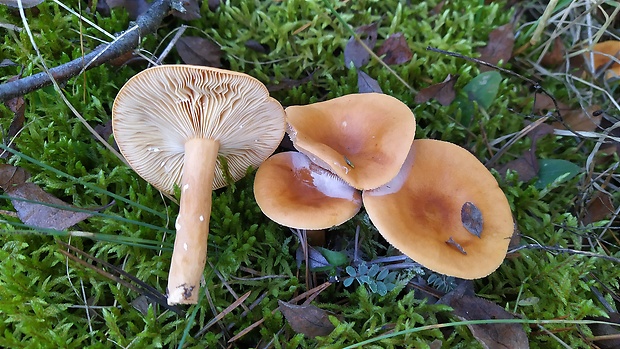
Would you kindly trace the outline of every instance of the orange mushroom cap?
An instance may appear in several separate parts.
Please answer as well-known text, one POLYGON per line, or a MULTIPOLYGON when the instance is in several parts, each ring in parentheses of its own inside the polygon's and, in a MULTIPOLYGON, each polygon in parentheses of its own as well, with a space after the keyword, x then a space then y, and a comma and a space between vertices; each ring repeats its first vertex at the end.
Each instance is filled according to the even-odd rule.
POLYGON ((447 275, 468 279, 481 278, 496 270, 504 259, 514 228, 512 214, 508 201, 492 174, 468 151, 454 144, 435 140, 415 140, 412 145, 410 154, 401 171, 391 182, 377 189, 363 192, 364 205, 371 220, 385 239, 408 256, 431 270, 447 275), (482 227, 479 237, 468 230, 462 216, 465 206, 471 208, 471 204, 477 208, 482 217, 478 222, 482 227))
POLYGON ((274 221, 285 226, 300 229, 324 229, 339 225, 353 217, 361 207, 361 194, 332 173, 311 162, 309 158, 303 154, 296 152, 284 152, 272 156, 263 163, 257 171, 254 183, 254 192, 257 203, 265 215, 274 221))
POLYGON ((394 97, 376 93, 365 93, 348 95, 322 102, 301 106, 292 106, 285 109, 289 130, 289 134, 296 148, 320 166, 330 170, 352 186, 360 190, 377 188, 391 180, 399 171, 406 157, 414 137, 416 124, 414 116, 409 107, 394 97))

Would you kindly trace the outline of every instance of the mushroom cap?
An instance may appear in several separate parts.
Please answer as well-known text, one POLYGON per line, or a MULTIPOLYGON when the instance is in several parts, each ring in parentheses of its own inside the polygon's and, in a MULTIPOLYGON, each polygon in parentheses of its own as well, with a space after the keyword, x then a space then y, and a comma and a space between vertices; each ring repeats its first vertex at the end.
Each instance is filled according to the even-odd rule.
POLYGON ((329 169, 355 188, 363 190, 376 188, 390 181, 399 171, 406 157, 414 137, 416 124, 414 116, 409 107, 394 97, 376 93, 364 93, 347 95, 326 101, 302 106, 292 106, 285 109, 291 139, 298 150, 310 157, 312 161, 327 169, 329 169))
POLYGON ((468 151, 454 144, 435 140, 414 140, 411 152, 401 172, 393 181, 375 190, 363 192, 363 202, 369 217, 386 240, 405 254, 433 271, 447 275, 468 279, 482 278, 497 269, 505 257, 514 228, 511 210, 507 199, 492 174, 468 151), (482 229, 479 238, 466 229, 462 220, 461 211, 465 203, 472 203, 482 213, 482 229))
MULTIPOLYGON (((283 108, 276 100, 270 97, 267 88, 258 80, 246 74, 208 67, 185 65, 162 65, 147 69, 133 76, 118 93, 112 111, 112 125, 116 141, 122 154, 138 174, 157 188, 168 193, 173 193, 175 184, 180 184, 184 159, 184 143, 191 138, 205 138, 219 141, 219 156, 226 159, 229 173, 235 181, 243 177, 250 167, 256 167, 273 152, 282 140, 286 126, 283 108)), ((218 157, 213 185, 213 189, 221 188, 227 184, 223 174, 222 165, 218 157)))
POLYGON ((273 155, 260 166, 256 173, 254 184, 254 194, 257 203, 265 215, 274 221, 282 225, 299 229, 325 229, 342 224, 354 216, 361 207, 361 193, 327 170, 315 164, 306 155, 296 152, 284 152, 273 155))

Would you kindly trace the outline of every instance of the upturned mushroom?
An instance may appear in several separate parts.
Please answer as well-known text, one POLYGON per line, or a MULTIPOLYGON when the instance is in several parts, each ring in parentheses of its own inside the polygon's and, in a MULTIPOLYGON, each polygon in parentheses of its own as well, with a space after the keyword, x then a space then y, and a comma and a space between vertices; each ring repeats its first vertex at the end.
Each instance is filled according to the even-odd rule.
POLYGON ((254 183, 254 193, 256 201, 261 209, 269 218, 278 223, 292 228, 317 230, 328 228, 342 224, 354 216, 361 208, 361 193, 347 184, 336 175, 310 161, 309 157, 297 152, 284 152, 272 156, 263 163, 257 171, 254 183))
POLYGON ((396 98, 387 95, 375 93, 364 93, 362 94, 351 94, 325 101, 301 106, 291 106, 286 109, 286 118, 289 125, 289 134, 296 149, 305 154, 314 162, 337 175, 352 186, 360 190, 377 188, 392 179, 399 172, 414 138, 416 125, 414 115, 408 106, 396 98))
POLYGON ((177 185, 181 190, 180 209, 175 225, 177 231, 168 280, 168 304, 193 304, 197 303, 199 284, 205 267, 211 207, 212 190, 226 185, 219 157, 226 159, 230 175, 235 181, 243 177, 249 167, 256 167, 274 151, 283 137, 285 126, 284 111, 280 104, 269 96, 268 90, 261 82, 245 74, 213 68, 183 65, 165 65, 147 69, 135 75, 123 86, 115 100, 112 112, 115 139, 126 160, 137 173, 159 190, 172 194, 177 185))
POLYGON ((381 187, 363 192, 363 203, 372 222, 387 241, 406 255, 433 271, 443 274, 468 279, 482 278, 498 268, 504 260, 514 227, 511 209, 506 197, 493 176, 477 158, 463 148, 447 142, 425 139, 414 141, 409 155, 401 171, 393 180, 381 187))

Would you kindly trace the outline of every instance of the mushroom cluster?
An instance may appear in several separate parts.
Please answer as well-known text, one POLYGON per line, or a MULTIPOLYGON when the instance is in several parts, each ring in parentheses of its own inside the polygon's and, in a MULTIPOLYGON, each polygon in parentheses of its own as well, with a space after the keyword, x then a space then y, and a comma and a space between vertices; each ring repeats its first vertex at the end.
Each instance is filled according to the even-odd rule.
POLYGON ((298 152, 284 152, 272 156, 259 167, 255 177, 254 190, 257 203, 266 216, 280 224, 299 229, 324 229, 342 224, 354 216, 363 205, 372 222, 387 241, 408 256, 430 269, 443 274, 468 279, 482 278, 497 269, 504 259, 514 227, 509 203, 494 177, 478 159, 462 147, 446 142, 434 140, 414 140, 415 118, 408 106, 394 98, 383 94, 368 93, 348 95, 323 102, 302 106, 292 106, 285 109, 289 135, 298 152))
POLYGON ((197 303, 199 284, 205 268, 211 208, 212 191, 227 185, 221 161, 226 161, 229 177, 236 181, 245 175, 249 167, 256 167, 272 154, 283 138, 286 126, 283 107, 270 96, 266 87, 259 81, 245 74, 207 67, 184 65, 163 65, 147 69, 133 76, 118 93, 112 111, 112 122, 115 139, 122 154, 133 169, 144 179, 163 192, 173 194, 176 186, 181 190, 180 209, 175 225, 176 234, 168 281, 168 304, 193 304, 197 303))

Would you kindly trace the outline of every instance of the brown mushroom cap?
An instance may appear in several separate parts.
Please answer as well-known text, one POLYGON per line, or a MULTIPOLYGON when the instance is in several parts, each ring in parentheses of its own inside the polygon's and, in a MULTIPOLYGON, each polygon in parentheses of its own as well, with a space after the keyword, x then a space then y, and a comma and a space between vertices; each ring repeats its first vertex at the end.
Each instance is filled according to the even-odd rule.
POLYGON ((398 173, 406 157, 414 137, 416 124, 414 116, 409 107, 394 97, 376 93, 365 93, 348 95, 322 102, 301 106, 293 106, 286 108, 286 117, 290 127, 289 133, 296 148, 310 157, 312 161, 327 169, 329 169, 355 188, 363 190, 376 188, 388 182, 398 173))
MULTIPOLYGON (((184 158, 184 146, 187 140, 194 138, 206 138, 220 141, 218 155, 226 158, 229 172, 235 181, 243 177, 249 167, 256 167, 273 152, 283 138, 285 127, 283 109, 277 101, 269 96, 268 90, 260 81, 246 74, 208 67, 184 65, 163 65, 148 69, 132 77, 119 92, 113 107, 113 128, 116 141, 123 155, 139 175, 157 188, 168 193, 173 193, 175 185, 180 185, 184 158)), ((213 188, 217 189, 227 185, 218 157, 213 188)))
POLYGON ((414 140, 410 155, 401 172, 393 181, 375 190, 364 191, 363 196, 364 205, 371 220, 385 239, 408 256, 430 269, 443 274, 467 279, 482 278, 497 269, 505 257, 510 239, 514 230, 513 218, 508 201, 492 174, 468 151, 454 144, 435 140, 414 140), (461 214, 462 206, 469 202, 478 208, 482 215, 482 230, 479 238, 464 227, 461 214))
POLYGON ((285 226, 300 229, 324 229, 339 225, 353 217, 361 207, 361 194, 332 173, 311 162, 309 158, 303 154, 296 152, 285 152, 274 155, 265 161, 259 168, 256 174, 254 185, 254 193, 257 203, 266 216, 276 222, 285 226))

